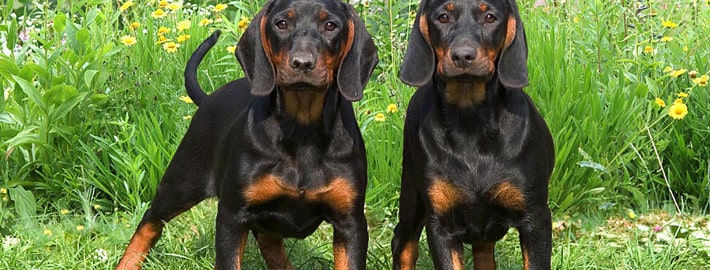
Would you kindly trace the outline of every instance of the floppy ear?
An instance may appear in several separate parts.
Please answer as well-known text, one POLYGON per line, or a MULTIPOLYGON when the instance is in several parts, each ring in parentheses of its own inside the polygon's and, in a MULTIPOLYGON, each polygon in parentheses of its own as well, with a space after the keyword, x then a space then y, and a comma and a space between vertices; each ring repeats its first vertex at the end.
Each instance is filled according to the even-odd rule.
POLYGON ((399 78, 406 84, 413 86, 422 86, 430 81, 434 73, 435 63, 433 48, 431 47, 426 15, 424 11, 426 4, 424 0, 419 6, 419 10, 416 17, 409 39, 407 50, 399 72, 399 78))
POLYGON ((514 13, 508 19, 506 31, 506 37, 502 52, 498 64, 497 71, 501 82, 506 88, 515 89, 521 89, 529 84, 527 64, 527 53, 528 53, 525 34, 523 24, 517 11, 517 7, 513 1, 512 6, 514 13))
POLYGON ((346 41, 343 48, 345 55, 342 59, 338 71, 337 78, 337 82, 340 93, 349 101, 357 101, 361 99, 363 95, 363 90, 368 81, 373 70, 378 61, 377 53, 377 49, 363 22, 357 15, 353 7, 349 4, 343 3, 346 7, 348 29, 346 41))
POLYGON ((270 50, 270 47, 264 47, 263 40, 266 40, 264 32, 268 17, 273 1, 273 0, 265 4, 264 8, 257 14, 249 25, 237 44, 236 56, 242 67, 248 80, 251 82, 251 94, 259 96, 267 95, 274 89, 275 83, 273 65, 266 54, 266 50, 270 50))

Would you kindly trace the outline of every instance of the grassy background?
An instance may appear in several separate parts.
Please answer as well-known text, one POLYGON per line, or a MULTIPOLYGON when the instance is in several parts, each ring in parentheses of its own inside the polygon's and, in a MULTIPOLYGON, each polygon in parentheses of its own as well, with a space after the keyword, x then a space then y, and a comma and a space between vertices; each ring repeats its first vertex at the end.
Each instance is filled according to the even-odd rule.
MULTIPOLYGON (((82 1, 6 1, 0 5, 0 84, 4 92, 0 104, 0 235, 3 239, 0 268, 109 268, 114 264, 151 199, 160 179, 196 108, 178 99, 185 95, 182 74, 186 60, 199 43, 216 28, 225 33, 204 61, 197 76, 205 89, 214 89, 243 74, 233 54, 227 51, 242 33, 240 21, 248 21, 264 1, 231 1, 226 10, 214 12, 215 1, 184 5, 160 19, 150 16, 158 7, 158 1, 140 1, 123 11, 118 10, 123 1, 86 0, 82 1), (157 36, 161 26, 172 30, 162 35, 176 43, 181 34, 191 35, 173 54, 165 51, 157 36), (129 47, 119 41, 122 36, 133 36, 137 42, 129 47), (176 30, 177 22, 190 19, 190 29, 176 30), (212 21, 206 26, 197 25, 204 18, 212 21), (141 23, 136 30, 128 26, 133 22, 141 23)), ((554 135, 557 155, 556 166, 550 185, 550 203, 556 222, 553 264, 559 269, 588 268, 617 269, 697 269, 710 266, 707 212, 710 205, 710 151, 706 143, 709 139, 710 89, 699 81, 710 69, 707 59, 710 55, 710 6, 707 1, 686 0, 670 1, 590 0, 534 8, 532 1, 518 0, 528 37, 531 85, 524 90, 532 96, 554 135), (667 115, 680 92, 689 94, 680 101, 689 108, 686 118, 675 120, 667 115), (668 106, 660 107, 653 100, 662 99, 668 106)), ((413 90, 398 81, 397 76, 417 1, 361 1, 354 4, 378 44, 380 61, 362 99, 354 107, 366 142, 370 178, 366 202, 370 234, 370 269, 389 268, 389 242, 396 219, 404 112, 413 90), (386 112, 388 104, 396 104, 398 112, 386 112), (382 122, 373 120, 380 113, 386 117, 382 122)), ((214 224, 215 202, 210 200, 171 222, 148 263, 150 269, 212 268, 214 224)), ((313 237, 287 243, 295 264, 304 269, 329 268, 332 263, 329 226, 324 226, 313 237)), ((499 244, 498 261, 502 269, 520 269, 520 254, 514 231, 499 244)), ((250 241, 249 264, 261 269, 261 259, 250 241)), ((426 269, 431 268, 425 245, 420 245, 420 263, 426 269)))

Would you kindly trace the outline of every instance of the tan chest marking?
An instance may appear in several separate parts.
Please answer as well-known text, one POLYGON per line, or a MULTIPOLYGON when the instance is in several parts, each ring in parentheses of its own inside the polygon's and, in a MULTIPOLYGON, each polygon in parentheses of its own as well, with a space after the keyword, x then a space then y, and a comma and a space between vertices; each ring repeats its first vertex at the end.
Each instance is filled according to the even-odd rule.
POLYGON ((448 182, 438 178, 435 178, 432 182, 427 191, 429 196, 429 199, 434 210, 435 214, 440 215, 446 212, 458 204, 462 196, 461 192, 459 189, 448 182))
POLYGON ((273 175, 268 175, 259 179, 244 189, 243 194, 244 198, 248 205, 255 205, 262 204, 281 197, 285 197, 293 199, 298 199, 310 202, 321 203, 329 206, 334 210, 340 213, 347 213, 353 206, 357 193, 355 189, 350 182, 342 178, 336 178, 327 185, 321 188, 310 190, 300 189, 283 183, 280 177, 273 175))
POLYGON ((520 189, 516 186, 509 182, 503 182, 498 184, 488 191, 491 201, 497 203, 505 208, 520 211, 524 210, 525 205, 525 199, 523 194, 520 189))

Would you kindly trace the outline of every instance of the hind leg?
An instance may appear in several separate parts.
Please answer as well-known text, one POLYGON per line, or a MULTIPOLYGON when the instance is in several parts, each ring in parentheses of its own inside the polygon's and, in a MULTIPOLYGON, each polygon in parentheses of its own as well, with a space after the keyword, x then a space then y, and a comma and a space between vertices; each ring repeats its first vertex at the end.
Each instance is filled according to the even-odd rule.
POLYGON ((174 217, 187 210, 206 198, 212 196, 215 192, 210 190, 213 186, 210 182, 206 168, 210 160, 197 161, 188 157, 187 147, 181 147, 173 158, 157 190, 151 206, 144 215, 129 243, 116 269, 141 269, 141 265, 149 251, 161 236, 164 225, 174 217))
POLYGON ((416 262, 418 258, 418 247, 419 239, 425 223, 425 206, 416 190, 413 176, 408 170, 403 169, 400 198, 399 221, 394 231, 394 236, 391 243, 393 258, 393 269, 411 270, 416 268, 416 262))
POLYGON ((286 253, 284 247, 284 243, 283 238, 274 237, 270 236, 260 233, 254 231, 254 235, 257 241, 259 248, 260 252, 266 263, 268 269, 293 269, 293 267, 289 261, 286 253))

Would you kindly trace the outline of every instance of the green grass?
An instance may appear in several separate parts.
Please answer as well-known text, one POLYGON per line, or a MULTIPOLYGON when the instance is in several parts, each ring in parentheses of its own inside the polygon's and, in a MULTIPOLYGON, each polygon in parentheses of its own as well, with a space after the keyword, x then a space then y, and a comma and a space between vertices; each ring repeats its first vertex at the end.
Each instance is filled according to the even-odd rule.
MULTIPOLYGON (((204 89, 214 89, 243 74, 233 54, 226 50, 241 36, 240 19, 254 15, 264 1, 231 1, 228 10, 213 12, 215 1, 185 5, 160 20, 149 16, 158 6, 140 2, 121 13, 116 1, 48 1, 39 4, 24 0, 0 3, 0 84, 3 94, 0 103, 0 236, 9 243, 0 249, 0 269, 31 268, 49 269, 112 268, 152 197, 166 166, 197 107, 179 100, 185 94, 182 75, 185 63, 196 46, 215 29, 223 30, 222 38, 205 59, 197 75, 204 89), (191 19, 190 38, 173 53, 164 52, 157 35, 160 25, 173 30, 163 35, 175 42, 180 34, 175 23, 191 19), (122 45, 119 39, 128 34, 138 41, 132 46, 122 45), (208 26, 197 26, 202 18, 213 20, 208 26), (97 256, 97 249, 106 250, 106 261, 97 256), (133 31, 128 25, 135 21, 142 25, 133 31)), ((708 267, 708 212, 710 205, 710 151, 709 147, 710 87, 698 84, 700 78, 710 72, 710 5, 706 0, 646 1, 645 8, 630 0, 573 1, 550 7, 532 7, 532 1, 518 0, 528 39, 530 84, 526 89, 547 121, 556 142, 556 165, 551 182, 549 202, 558 223, 552 260, 556 269, 700 269, 708 267), (683 119, 675 120, 667 114, 681 91, 690 95, 681 99, 689 111, 683 119), (635 219, 627 215, 630 209, 643 213, 635 219), (662 232, 649 232, 655 225, 662 225, 662 232), (668 106, 660 107, 653 100, 662 99, 668 106)), ((396 79, 418 1, 372 1, 356 5, 379 49, 379 62, 361 101, 355 103, 356 113, 368 150, 369 183, 366 201, 370 229, 369 268, 389 268, 389 242, 396 219, 404 113, 413 90, 396 79), (386 112, 390 103, 399 109, 395 112, 386 112), (381 112, 386 121, 373 120, 381 112)), ((172 221, 148 261, 148 269, 212 268, 215 204, 212 200, 172 221)), ((325 225, 307 240, 287 242, 294 264, 305 269, 331 268, 330 226, 325 225)), ((514 231, 498 244, 498 261, 502 269, 520 269, 520 253, 514 231)), ((426 246, 422 240, 420 262, 423 269, 431 268, 426 246)), ((249 265, 263 266, 250 241, 249 265)))
MULTIPOLYGON (((650 212, 634 218, 607 213, 590 213, 573 217, 562 217, 555 223, 554 244, 552 262, 554 269, 705 269, 710 266, 710 219, 687 216, 676 216, 661 212, 650 212), (659 225, 658 233, 652 229, 659 225)), ((112 213, 100 211, 89 220, 78 210, 63 215, 54 209, 36 217, 33 225, 3 238, 1 269, 111 269, 121 256, 125 245, 146 207, 139 207, 136 211, 112 213), (17 239, 18 244, 8 244, 8 237, 17 239), (83 230, 77 231, 78 224, 84 226, 83 230)), ((216 200, 208 200, 170 222, 166 227, 163 236, 149 256, 144 269, 211 269, 214 258, 214 220, 216 216, 216 200)), ((286 240, 286 250, 294 266, 298 269, 332 269, 333 261, 331 246, 331 227, 324 224, 316 233, 303 240, 286 240)), ((368 208, 370 243, 368 251, 368 269, 391 269, 391 260, 388 254, 392 230, 392 223, 377 224, 374 209, 368 208)), ((512 231, 497 244, 496 260, 500 269, 522 269, 522 258, 516 231, 512 231)), ((266 269, 254 240, 250 235, 244 259, 245 269, 266 269)), ((418 266, 422 269, 433 269, 426 245, 421 242, 418 266)), ((468 250, 467 269, 473 269, 468 250)))

